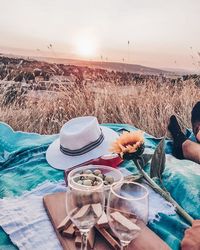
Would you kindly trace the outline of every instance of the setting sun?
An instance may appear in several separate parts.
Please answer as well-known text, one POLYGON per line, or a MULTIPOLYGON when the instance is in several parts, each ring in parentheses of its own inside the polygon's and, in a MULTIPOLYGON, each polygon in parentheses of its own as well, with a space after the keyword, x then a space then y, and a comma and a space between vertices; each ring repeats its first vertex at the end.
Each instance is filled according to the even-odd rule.
POLYGON ((77 39, 76 46, 76 50, 78 55, 85 57, 88 57, 95 56, 97 48, 96 49, 96 44, 94 40, 94 39, 87 37, 84 37, 77 39))

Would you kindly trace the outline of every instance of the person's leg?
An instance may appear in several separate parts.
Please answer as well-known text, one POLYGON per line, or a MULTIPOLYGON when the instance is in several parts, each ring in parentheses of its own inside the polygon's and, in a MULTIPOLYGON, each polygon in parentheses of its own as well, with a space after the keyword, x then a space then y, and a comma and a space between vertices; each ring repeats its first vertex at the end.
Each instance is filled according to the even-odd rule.
POLYGON ((197 140, 197 142, 199 142, 200 144, 200 132, 199 134, 200 128, 200 102, 197 102, 194 106, 191 113, 191 120, 193 132, 197 140))
POLYGON ((184 159, 184 155, 183 152, 182 145, 187 139, 187 138, 183 132, 182 132, 177 120, 175 116, 173 114, 170 118, 170 122, 169 123, 168 128, 173 138, 173 155, 179 159, 184 159))
POLYGON ((192 122, 192 129, 198 143, 200 143, 200 121, 198 120, 199 121, 192 122))
POLYGON ((200 144, 197 143, 189 140, 186 140, 182 145, 182 149, 183 155, 185 159, 191 160, 195 162, 200 164, 200 144))
POLYGON ((170 118, 170 120, 168 128, 172 135, 173 139, 173 155, 179 159, 186 159, 191 160, 197 163, 200 163, 200 144, 197 143, 187 139, 187 138, 181 130, 181 129, 175 116, 173 114, 170 118))

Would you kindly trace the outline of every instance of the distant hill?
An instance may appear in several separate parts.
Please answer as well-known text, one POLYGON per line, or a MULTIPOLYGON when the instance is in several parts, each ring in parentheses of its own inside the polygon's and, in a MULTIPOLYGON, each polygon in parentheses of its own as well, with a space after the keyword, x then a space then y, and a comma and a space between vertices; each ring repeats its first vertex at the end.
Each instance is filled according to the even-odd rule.
MULTIPOLYGON (((130 64, 115 62, 104 62, 84 60, 68 59, 63 58, 43 57, 38 57, 30 56, 30 57, 18 55, 6 54, 5 55, 11 58, 35 59, 39 61, 44 61, 50 63, 65 64, 69 65, 86 66, 93 68, 100 68, 112 71, 112 70, 117 71, 118 71, 142 74, 151 75, 156 75, 163 74, 167 76, 174 75, 175 71, 171 69, 169 70, 150 67, 145 66, 136 64, 130 64)), ((176 74, 181 75, 181 72, 176 72, 176 74)), ((1 54, 2 56, 5 54, 1 54)))
POLYGON ((81 60, 67 59, 44 57, 38 58, 38 57, 34 59, 40 60, 44 60, 48 62, 60 63, 65 64, 71 64, 79 66, 85 66, 97 68, 101 68, 109 70, 119 71, 123 71, 132 73, 156 75, 161 74, 170 75, 174 72, 161 69, 148 67, 140 65, 134 64, 130 64, 114 62, 107 62, 91 61, 81 60))
POLYGON ((162 70, 168 71, 183 75, 184 74, 199 74, 199 71, 198 70, 194 71, 196 70, 192 70, 177 68, 162 68, 162 70))

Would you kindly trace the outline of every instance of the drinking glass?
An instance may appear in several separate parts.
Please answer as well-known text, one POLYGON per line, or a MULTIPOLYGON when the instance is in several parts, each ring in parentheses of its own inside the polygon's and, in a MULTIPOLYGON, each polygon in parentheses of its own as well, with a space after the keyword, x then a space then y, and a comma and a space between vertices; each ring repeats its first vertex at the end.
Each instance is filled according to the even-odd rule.
POLYGON ((82 239, 82 244, 81 249, 87 249, 87 237, 90 230, 96 223, 103 213, 105 202, 103 183, 102 178, 89 174, 90 175, 82 174, 78 175, 72 176, 68 184, 69 189, 68 189, 66 197, 66 207, 67 213, 71 220, 80 231, 82 239), (91 186, 91 179, 95 185, 91 186))
POLYGON ((126 249, 130 242, 138 236, 141 231, 140 225, 139 227, 137 222, 142 221, 147 225, 148 217, 148 207, 149 209, 148 200, 148 192, 147 188, 142 185, 138 183, 127 181, 123 181, 118 183, 114 183, 111 187, 108 199, 107 209, 107 213, 109 224, 112 230, 117 237, 120 241, 122 249, 126 249))

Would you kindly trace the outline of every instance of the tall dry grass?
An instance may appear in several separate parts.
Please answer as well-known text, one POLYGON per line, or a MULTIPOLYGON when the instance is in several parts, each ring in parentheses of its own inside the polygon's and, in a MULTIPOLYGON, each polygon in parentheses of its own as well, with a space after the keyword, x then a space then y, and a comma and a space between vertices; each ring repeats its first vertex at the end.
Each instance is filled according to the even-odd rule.
POLYGON ((191 127, 190 120, 190 116, 191 110, 196 101, 200 100, 200 94, 199 89, 191 79, 178 85, 166 84, 156 84, 150 81, 139 85, 122 87, 111 84, 105 83, 96 88, 89 85, 78 87, 69 86, 67 87, 61 87, 60 91, 55 95, 51 96, 45 94, 36 99, 32 97, 28 97, 27 101, 22 105, 17 105, 13 104, 10 106, 0 107, 0 120, 7 123, 17 130, 42 133, 47 134, 57 133, 65 122, 73 117, 89 115, 97 116, 100 123, 126 123, 131 124, 155 136, 161 136, 165 134, 168 121, 170 114, 176 114, 180 119, 184 126, 191 127))

